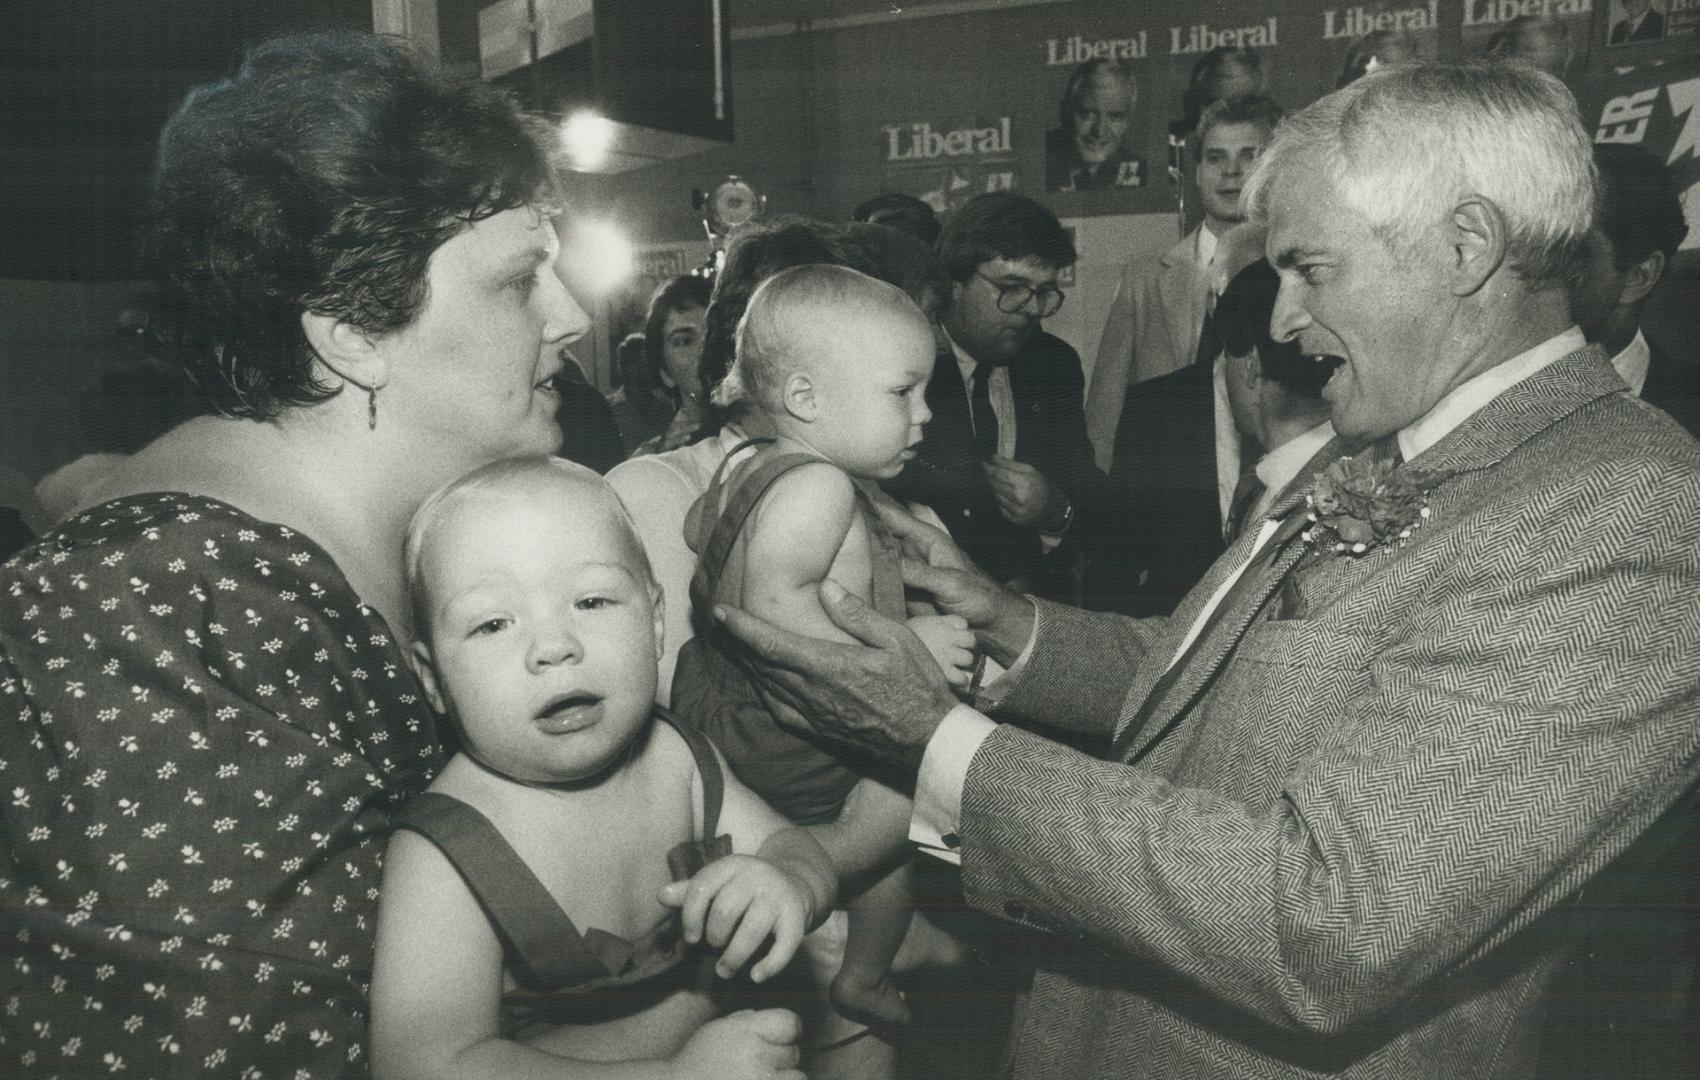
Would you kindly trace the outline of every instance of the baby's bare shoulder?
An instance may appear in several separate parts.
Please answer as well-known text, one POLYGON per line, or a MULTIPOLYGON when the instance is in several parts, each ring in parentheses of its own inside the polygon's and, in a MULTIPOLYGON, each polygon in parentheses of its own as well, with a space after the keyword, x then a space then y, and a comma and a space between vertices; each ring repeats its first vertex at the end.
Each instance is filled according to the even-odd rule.
POLYGON ((787 563, 799 555, 831 555, 842 544, 855 516, 855 492, 850 476, 829 463, 819 462, 799 467, 776 480, 762 498, 751 521, 751 546, 763 552, 763 560, 770 557, 787 563))

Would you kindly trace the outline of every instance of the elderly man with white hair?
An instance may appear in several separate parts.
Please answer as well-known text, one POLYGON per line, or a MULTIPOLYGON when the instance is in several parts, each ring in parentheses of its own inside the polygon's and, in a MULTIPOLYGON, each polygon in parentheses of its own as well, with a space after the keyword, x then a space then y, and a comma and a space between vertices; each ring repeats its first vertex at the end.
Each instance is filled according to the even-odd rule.
POLYGON ((1012 668, 968 705, 957 702, 912 635, 825 582, 825 607, 856 645, 790 636, 737 610, 718 613, 755 653, 769 694, 801 721, 916 773, 915 838, 959 859, 969 902, 1043 934, 1033 988, 1016 1023, 1015 1077, 1511 1077, 1533 1075, 1545 990, 1569 956, 1561 909, 1695 782, 1700 766, 1700 446, 1663 414, 1630 396, 1603 356, 1570 323, 1563 285, 1590 225, 1595 182, 1587 138, 1563 84, 1524 65, 1400 65, 1371 73, 1283 124, 1246 191, 1281 277, 1274 336, 1344 361, 1326 388, 1344 456, 1232 545, 1171 618, 1142 620, 1086 613, 1005 593, 975 571, 942 534, 903 522, 907 578, 971 621, 988 653, 1012 668), (982 713, 1107 735, 1105 758, 1078 753, 982 713))

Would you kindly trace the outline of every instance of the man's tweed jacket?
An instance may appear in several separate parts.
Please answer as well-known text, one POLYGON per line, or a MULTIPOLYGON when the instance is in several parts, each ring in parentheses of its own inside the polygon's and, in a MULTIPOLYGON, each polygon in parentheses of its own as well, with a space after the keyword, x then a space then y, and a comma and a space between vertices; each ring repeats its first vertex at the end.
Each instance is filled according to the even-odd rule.
POLYGON ((1231 1077, 1506 1077, 1531 1075, 1542 991, 1568 949, 1543 918, 1693 784, 1700 769, 1700 446, 1661 413, 1630 397, 1596 348, 1562 358, 1509 389, 1407 466, 1446 474, 1428 494, 1432 514, 1405 545, 1311 562, 1293 576, 1307 616, 1273 620, 1274 575, 1300 558, 1301 539, 1278 555, 1263 587, 1223 616, 1164 706, 1136 733, 1122 733, 1206 598, 1247 553, 1250 537, 1232 547, 1169 620, 1137 621, 1040 603, 1034 650, 1001 699, 999 712, 1079 728, 1115 726, 1122 761, 1188 705, 1182 724, 1138 767, 1086 758, 1005 724, 984 741, 965 776, 960 823, 964 890, 975 905, 1050 932, 1014 1038, 1017 1078, 1231 1077))
POLYGON ((1086 424, 1099 470, 1109 473, 1126 392, 1131 385, 1183 368, 1195 360, 1209 293, 1208 268, 1197 259, 1198 230, 1194 229, 1159 256, 1135 258, 1123 272, 1104 327, 1086 393, 1086 424))

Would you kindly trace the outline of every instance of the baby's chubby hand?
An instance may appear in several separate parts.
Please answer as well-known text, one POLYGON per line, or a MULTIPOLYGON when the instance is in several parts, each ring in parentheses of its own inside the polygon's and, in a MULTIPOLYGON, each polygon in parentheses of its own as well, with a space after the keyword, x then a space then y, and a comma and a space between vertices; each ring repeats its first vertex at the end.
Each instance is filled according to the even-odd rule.
POLYGON ((963 617, 958 615, 922 614, 909 617, 905 623, 927 648, 943 672, 951 687, 962 688, 968 685, 975 660, 974 651, 976 639, 963 617))
POLYGON ((729 978, 742 968, 770 936, 773 941, 765 956, 749 971, 752 982, 759 983, 785 969, 816 916, 813 894, 798 877, 761 857, 735 854, 715 860, 687 881, 665 884, 658 894, 661 903, 679 909, 685 940, 694 943, 702 939, 722 953, 715 967, 719 977, 729 978))

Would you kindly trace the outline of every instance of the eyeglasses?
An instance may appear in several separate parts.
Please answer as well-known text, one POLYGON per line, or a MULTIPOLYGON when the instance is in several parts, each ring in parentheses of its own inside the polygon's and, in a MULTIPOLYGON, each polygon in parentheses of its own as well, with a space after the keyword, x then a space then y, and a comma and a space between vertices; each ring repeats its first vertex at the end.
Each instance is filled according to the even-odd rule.
POLYGON ((1022 310, 1034 299, 1038 300, 1039 318, 1051 317, 1062 306, 1065 296, 1062 290, 1053 284, 1034 286, 1023 282, 1013 283, 1000 282, 976 270, 976 275, 990 284, 998 291, 997 305, 1000 311, 1013 314, 1022 310))

